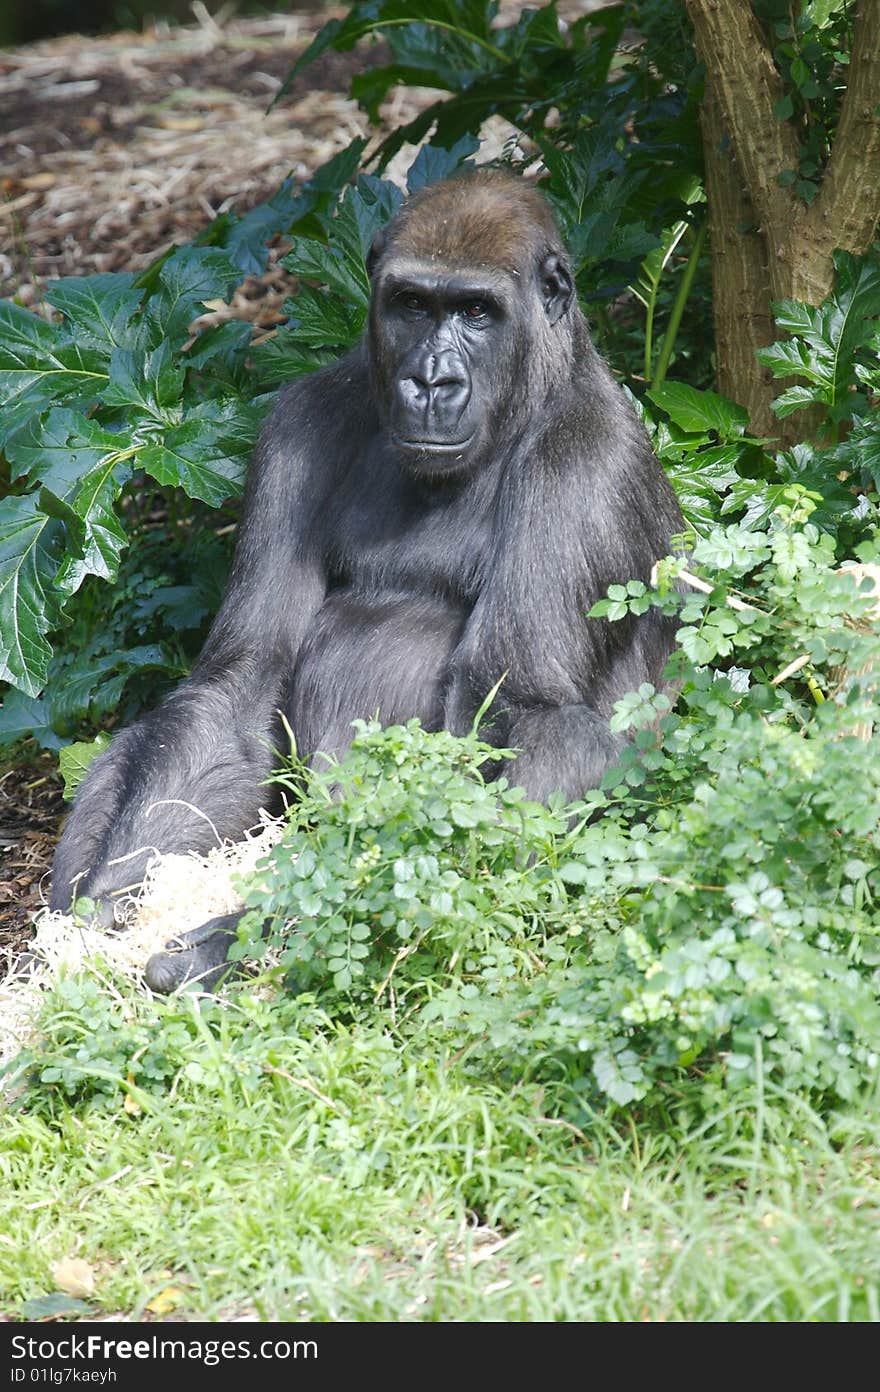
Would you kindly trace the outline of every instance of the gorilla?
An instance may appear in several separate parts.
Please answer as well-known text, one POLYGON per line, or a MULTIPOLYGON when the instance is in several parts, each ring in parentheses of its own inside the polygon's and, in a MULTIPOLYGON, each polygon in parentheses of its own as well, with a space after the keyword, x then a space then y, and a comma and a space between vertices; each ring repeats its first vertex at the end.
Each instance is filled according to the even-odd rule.
MULTIPOLYGON (((343 754, 358 716, 395 724, 417 716, 427 729, 467 732, 489 691, 503 678, 488 738, 519 755, 501 771, 539 800, 558 790, 569 800, 597 785, 622 746, 608 724, 614 702, 646 680, 659 688, 672 641, 671 624, 654 612, 615 623, 585 617, 610 584, 647 578, 683 524, 674 496, 634 411, 594 347, 575 297, 570 265, 550 208, 536 189, 502 171, 477 170, 417 191, 375 240, 369 259, 372 293, 367 333, 348 355, 283 389, 258 442, 247 482, 234 562, 222 604, 193 673, 157 709, 117 735, 82 783, 54 859, 52 908, 68 909, 74 896, 89 895, 104 923, 112 923, 114 896, 139 884, 153 852, 206 851, 216 837, 236 838, 257 821, 286 718, 302 757, 343 754)), ((224 974, 234 915, 176 938, 147 964, 146 981, 161 992, 195 979, 210 987, 224 974)))

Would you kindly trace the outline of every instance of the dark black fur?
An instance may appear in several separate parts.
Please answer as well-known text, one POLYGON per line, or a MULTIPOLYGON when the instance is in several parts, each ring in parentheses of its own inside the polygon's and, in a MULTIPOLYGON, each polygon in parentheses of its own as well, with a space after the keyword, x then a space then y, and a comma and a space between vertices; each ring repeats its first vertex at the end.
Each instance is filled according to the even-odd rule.
MULTIPOLYGON (((119 735, 93 767, 78 794, 55 859, 52 905, 66 909, 74 893, 96 898, 109 919, 114 891, 140 882, 151 851, 203 850, 254 825, 272 792, 263 785, 283 740, 278 711, 289 717, 301 755, 345 750, 353 718, 378 715, 387 724, 418 715, 427 727, 466 731, 489 690, 505 674, 490 737, 522 751, 508 775, 539 799, 558 789, 570 798, 595 785, 620 748, 607 725, 613 702, 645 680, 659 685, 671 634, 655 615, 613 624, 584 617, 609 584, 647 576, 682 524, 676 502, 638 420, 594 348, 573 295, 564 251, 539 195, 510 179, 484 174, 430 189, 410 202, 376 248, 371 333, 341 361, 287 387, 264 429, 250 470, 236 554, 224 601, 193 674, 156 710, 119 735), (458 452, 448 444, 473 426, 473 443, 458 452)), ((212 982, 221 973, 231 922, 222 920, 220 936, 199 930, 185 950, 153 958, 147 980, 164 991, 195 975, 212 982)))

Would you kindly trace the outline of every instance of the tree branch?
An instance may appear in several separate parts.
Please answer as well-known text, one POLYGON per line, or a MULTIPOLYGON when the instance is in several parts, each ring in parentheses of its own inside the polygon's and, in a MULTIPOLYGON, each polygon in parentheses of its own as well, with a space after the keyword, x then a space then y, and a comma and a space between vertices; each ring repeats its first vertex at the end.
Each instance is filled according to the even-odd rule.
MULTIPOLYGON (((774 229, 788 226, 796 214, 794 195, 777 183, 776 177, 780 170, 797 167, 798 153, 796 135, 790 124, 775 117, 773 107, 785 94, 784 84, 776 69, 749 0, 685 0, 694 28, 698 57, 712 75, 715 90, 749 196, 772 247, 774 229)), ((877 0, 868 0, 868 7, 877 0)))

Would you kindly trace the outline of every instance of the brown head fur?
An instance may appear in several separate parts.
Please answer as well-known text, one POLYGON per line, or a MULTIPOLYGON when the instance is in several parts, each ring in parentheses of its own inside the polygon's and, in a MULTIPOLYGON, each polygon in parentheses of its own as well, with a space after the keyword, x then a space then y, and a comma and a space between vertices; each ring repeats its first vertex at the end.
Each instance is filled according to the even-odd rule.
POLYGON ((541 194, 524 180, 501 170, 480 169, 426 187, 410 197, 389 228, 389 247, 422 260, 454 265, 488 266, 515 274, 522 270, 524 258, 563 250, 552 212, 541 194))

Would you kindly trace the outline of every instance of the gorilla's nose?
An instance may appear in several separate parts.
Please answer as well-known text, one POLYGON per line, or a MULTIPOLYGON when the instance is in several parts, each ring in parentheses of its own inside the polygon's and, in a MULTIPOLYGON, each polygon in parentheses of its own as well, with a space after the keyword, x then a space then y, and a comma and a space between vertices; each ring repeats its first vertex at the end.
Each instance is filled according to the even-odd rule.
POLYGON ((468 381, 462 366, 447 354, 430 354, 425 356, 411 372, 403 385, 409 388, 408 394, 418 406, 429 411, 437 409, 443 410, 456 409, 466 402, 468 394, 468 381))
POLYGON ((412 377, 415 381, 429 391, 445 387, 463 385, 464 375, 460 364, 443 354, 432 354, 422 360, 412 377))

